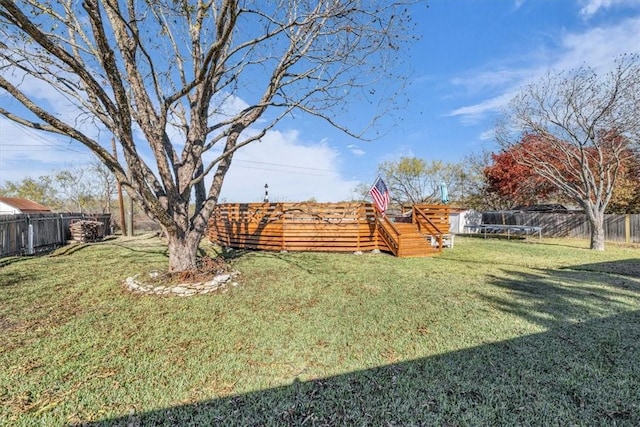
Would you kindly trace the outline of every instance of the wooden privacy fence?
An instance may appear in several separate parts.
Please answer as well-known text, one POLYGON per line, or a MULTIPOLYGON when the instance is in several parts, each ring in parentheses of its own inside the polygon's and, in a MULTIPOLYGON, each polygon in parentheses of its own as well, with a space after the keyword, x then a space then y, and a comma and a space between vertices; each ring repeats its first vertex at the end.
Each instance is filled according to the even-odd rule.
POLYGON ((48 250, 65 243, 71 238, 70 225, 75 221, 91 219, 102 223, 102 235, 110 235, 110 214, 57 213, 43 213, 41 214, 30 214, 0 215, 0 257, 12 255, 29 255, 48 250))
POLYGON ((422 219, 418 223, 415 214, 413 223, 407 224, 395 223, 390 218, 377 216, 372 203, 248 203, 246 204, 219 204, 209 222, 209 239, 227 247, 242 249, 250 249, 300 251, 325 251, 338 252, 384 250, 401 257, 420 256, 428 256, 442 251, 442 243, 437 248, 431 245, 429 236, 440 235, 439 242, 443 239, 435 224, 448 216, 448 212, 443 214, 444 207, 438 210, 428 211, 422 215, 428 220, 422 219), (419 229, 420 224, 427 224, 430 219, 433 225, 424 225, 419 229))
MULTIPOLYGON (((482 217, 482 224, 522 225, 542 227, 542 236, 553 237, 563 237, 590 238, 591 228, 586 215, 581 213, 560 213, 526 212, 495 211, 497 212, 483 212, 482 217)), ((619 215, 615 214, 607 214, 604 221, 605 239, 609 241, 633 243, 640 243, 640 214, 619 215)))

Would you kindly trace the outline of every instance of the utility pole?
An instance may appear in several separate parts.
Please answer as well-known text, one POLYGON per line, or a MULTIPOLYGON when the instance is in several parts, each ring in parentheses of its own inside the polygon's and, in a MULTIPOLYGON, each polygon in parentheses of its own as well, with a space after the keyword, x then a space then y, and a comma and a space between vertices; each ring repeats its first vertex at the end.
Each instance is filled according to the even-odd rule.
MULTIPOLYGON (((128 236, 127 229, 125 222, 125 215, 123 197, 122 190, 120 182, 116 178, 116 184, 118 197, 118 201, 120 217, 120 223, 122 228, 122 232, 123 236, 128 236)), ((112 148, 114 157, 117 161, 117 151, 116 147, 115 138, 112 137, 112 148)))
POLYGON ((134 202, 132 197, 129 197, 129 225, 128 232, 129 230, 128 236, 134 236, 134 202))

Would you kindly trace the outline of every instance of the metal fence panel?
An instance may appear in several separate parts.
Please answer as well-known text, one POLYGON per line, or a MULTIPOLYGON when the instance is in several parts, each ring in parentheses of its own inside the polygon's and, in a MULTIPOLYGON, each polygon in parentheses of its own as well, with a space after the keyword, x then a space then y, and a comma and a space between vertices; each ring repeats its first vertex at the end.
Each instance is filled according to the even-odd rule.
MULTIPOLYGON (((586 215, 581 213, 559 213, 499 211, 495 212, 483 212, 482 217, 482 224, 519 225, 540 226, 545 237, 563 237, 590 238, 591 228, 586 215)), ((605 239, 609 241, 626 242, 628 235, 630 243, 640 243, 640 214, 623 215, 607 214, 604 221, 605 239)))

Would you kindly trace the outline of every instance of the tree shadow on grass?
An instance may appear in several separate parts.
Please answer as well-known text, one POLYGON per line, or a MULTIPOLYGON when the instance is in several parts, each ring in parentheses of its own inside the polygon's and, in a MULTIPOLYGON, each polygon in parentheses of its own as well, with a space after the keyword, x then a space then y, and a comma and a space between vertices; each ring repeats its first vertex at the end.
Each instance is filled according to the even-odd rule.
POLYGON ((198 425, 265 426, 300 425, 535 425, 545 426, 588 425, 640 426, 640 279, 590 271, 564 269, 560 270, 505 271, 492 279, 497 291, 479 295, 495 308, 546 328, 546 332, 483 345, 439 355, 317 379, 295 381, 284 386, 116 417, 79 425, 97 426, 198 425))
POLYGON ((84 242, 74 242, 63 246, 55 250, 49 254, 50 257, 67 256, 71 255, 84 250, 92 246, 92 243, 84 242))
POLYGON ((640 279, 640 259, 628 259, 626 260, 620 260, 605 262, 585 264, 569 267, 570 269, 582 271, 591 271, 622 275, 640 279))
MULTIPOLYGON (((227 261, 238 260, 246 256, 276 259, 296 268, 304 271, 310 274, 314 274, 312 270, 302 262, 299 260, 299 256, 303 256, 307 253, 303 252, 271 251, 263 250, 241 249, 225 248, 221 253, 222 258, 227 261)), ((308 252, 315 255, 317 252, 308 252)))
POLYGON ((558 270, 541 269, 529 271, 503 270, 501 275, 492 277, 493 285, 508 292, 479 295, 494 307, 547 328, 553 328, 567 322, 579 322, 612 315, 624 311, 633 310, 640 306, 640 280, 634 277, 607 274, 599 270, 575 270, 571 267, 558 270))
POLYGON ((636 310, 575 324, 565 322, 546 332, 488 344, 440 355, 308 381, 296 381, 285 386, 155 410, 84 424, 88 426, 215 425, 252 426, 317 425, 536 425, 542 426, 585 425, 634 426, 640 424, 640 311, 636 310))
POLYGON ((9 257, 0 258, 0 268, 8 266, 16 263, 23 262, 31 258, 24 256, 7 256, 9 257))
POLYGON ((169 254, 168 249, 165 244, 164 246, 160 245, 154 247, 152 246, 133 246, 126 243, 105 243, 101 245, 103 245, 116 247, 117 248, 128 252, 132 255, 140 254, 153 256, 157 255, 161 255, 165 258, 169 259, 169 254))
POLYGON ((222 247, 220 251, 220 255, 223 259, 228 261, 241 258, 250 254, 255 254, 259 255, 265 251, 252 250, 248 249, 236 249, 228 247, 222 247))
POLYGON ((0 288, 8 288, 14 286, 20 285, 26 282, 32 281, 34 276, 35 275, 21 271, 19 272, 0 272, 0 288))

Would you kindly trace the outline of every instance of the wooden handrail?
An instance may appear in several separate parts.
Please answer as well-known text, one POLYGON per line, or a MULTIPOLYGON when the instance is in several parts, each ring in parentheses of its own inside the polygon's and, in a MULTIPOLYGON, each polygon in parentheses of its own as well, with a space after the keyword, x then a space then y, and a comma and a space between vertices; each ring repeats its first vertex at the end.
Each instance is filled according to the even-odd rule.
POLYGON ((442 232, 429 218, 421 209, 415 206, 413 207, 414 211, 414 214, 423 218, 429 225, 435 229, 436 233, 434 234, 438 241, 438 248, 441 252, 443 249, 443 234, 442 232))
POLYGON ((383 222, 388 225, 398 237, 400 234, 399 230, 395 227, 391 221, 385 216, 378 216, 376 213, 376 218, 381 218, 385 221, 383 222))
POLYGON ((434 228, 437 233, 441 235, 443 234, 441 230, 435 225, 423 211, 417 207, 414 206, 414 212, 426 220, 429 225, 434 228))
POLYGON ((375 221, 378 226, 381 235, 387 245, 396 256, 399 250, 399 244, 400 234, 396 227, 384 216, 380 216, 375 213, 375 221), (389 226, 397 238, 393 237, 386 228, 386 226, 389 226))

